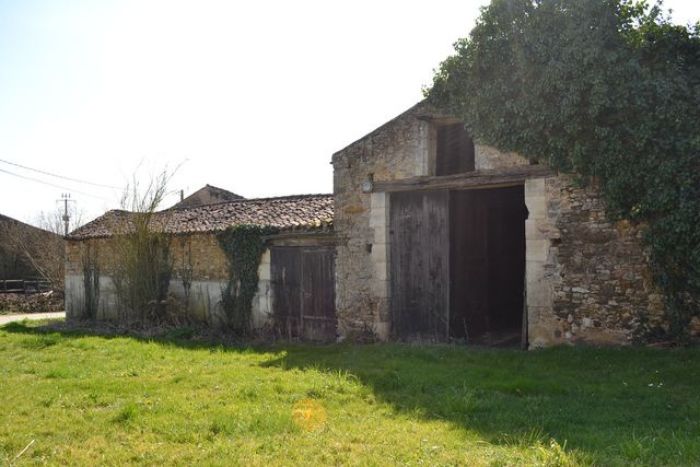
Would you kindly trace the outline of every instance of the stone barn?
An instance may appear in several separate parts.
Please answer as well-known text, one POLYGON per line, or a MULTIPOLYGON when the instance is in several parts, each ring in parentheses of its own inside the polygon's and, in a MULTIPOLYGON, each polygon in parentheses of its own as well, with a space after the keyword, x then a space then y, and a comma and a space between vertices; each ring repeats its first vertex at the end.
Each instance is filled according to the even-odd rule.
POLYGON ((661 319, 664 300, 654 288, 639 229, 626 222, 611 223, 606 218, 604 205, 594 186, 582 187, 573 178, 530 163, 522 157, 472 140, 461 122, 422 102, 333 155, 335 208, 334 229, 338 241, 336 264, 336 308, 340 336, 351 336, 370 332, 382 339, 445 341, 453 339, 470 343, 521 345, 528 348, 571 342, 628 344, 643 321, 661 319))
MULTIPOLYGON (((329 195, 303 195, 264 199, 242 199, 193 207, 173 208, 156 213, 153 222, 169 238, 172 273, 169 287, 170 295, 193 320, 215 326, 226 324, 222 303, 222 293, 229 279, 229 261, 217 238, 217 234, 235 226, 250 225, 275 229, 276 233, 265 237, 265 249, 258 267, 258 289, 252 304, 252 326, 257 329, 273 326, 285 336, 305 338, 311 340, 336 340, 334 267, 335 263, 335 244, 332 227, 333 217, 333 197, 329 195)), ((68 320, 84 317, 86 305, 86 279, 91 280, 90 271, 86 270, 86 254, 96 255, 96 266, 91 270, 99 270, 96 320, 120 321, 120 312, 111 270, 119 259, 114 257, 114 238, 133 214, 125 211, 113 210, 72 232, 67 239, 66 282, 66 307, 68 320)))

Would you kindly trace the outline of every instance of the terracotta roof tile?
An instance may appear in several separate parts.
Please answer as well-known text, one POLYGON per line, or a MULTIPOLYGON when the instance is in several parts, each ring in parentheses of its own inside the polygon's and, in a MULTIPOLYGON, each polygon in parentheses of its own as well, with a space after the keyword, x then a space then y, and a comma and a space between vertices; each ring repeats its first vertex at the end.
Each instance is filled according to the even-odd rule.
MULTIPOLYGON (((298 230, 309 231, 328 230, 332 229, 334 208, 333 195, 299 195, 274 198, 244 199, 190 208, 173 208, 156 213, 152 221, 152 225, 158 225, 160 230, 171 234, 210 232, 222 231, 229 227, 246 224, 252 225, 274 227, 284 231, 298 230)), ((111 236, 115 233, 124 231, 134 213, 121 210, 112 210, 70 233, 68 238, 76 240, 111 236)))

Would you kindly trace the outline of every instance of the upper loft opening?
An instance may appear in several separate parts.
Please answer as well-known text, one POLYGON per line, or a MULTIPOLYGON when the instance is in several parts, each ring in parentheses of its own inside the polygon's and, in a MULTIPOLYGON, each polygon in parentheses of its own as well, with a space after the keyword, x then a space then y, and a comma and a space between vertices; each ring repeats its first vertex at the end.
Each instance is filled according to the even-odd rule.
POLYGON ((462 122, 435 122, 435 175, 439 176, 457 174, 475 171, 475 149, 473 139, 469 136, 462 122))

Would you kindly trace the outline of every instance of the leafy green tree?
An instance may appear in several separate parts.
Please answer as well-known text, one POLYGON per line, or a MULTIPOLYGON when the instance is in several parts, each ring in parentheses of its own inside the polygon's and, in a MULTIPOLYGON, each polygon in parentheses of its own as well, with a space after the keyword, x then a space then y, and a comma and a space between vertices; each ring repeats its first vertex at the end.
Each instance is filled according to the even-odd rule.
POLYGON ((432 87, 426 92, 430 101, 461 117, 474 138, 505 150, 511 150, 560 171, 579 174, 579 180, 599 179, 611 218, 626 218, 646 225, 646 241, 650 248, 655 277, 667 297, 670 331, 675 337, 684 338, 690 318, 699 312, 700 294, 700 26, 675 26, 659 5, 627 0, 495 0, 482 13, 470 35, 455 44, 455 54, 447 58, 437 70, 432 87))

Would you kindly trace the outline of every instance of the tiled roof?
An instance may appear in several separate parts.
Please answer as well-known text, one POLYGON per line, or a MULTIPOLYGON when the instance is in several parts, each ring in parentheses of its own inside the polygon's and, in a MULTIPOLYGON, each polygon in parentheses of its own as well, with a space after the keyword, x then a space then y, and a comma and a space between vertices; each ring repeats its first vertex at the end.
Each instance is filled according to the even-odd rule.
MULTIPOLYGON (((222 231, 229 227, 243 224, 274 227, 284 231, 314 231, 331 229, 333 220, 333 195, 298 195, 274 198, 245 199, 190 208, 170 209, 155 213, 151 223, 160 230, 170 234, 210 232, 222 231)), ((134 213, 121 210, 112 210, 70 233, 68 239, 80 239, 106 237, 125 231, 134 213)))

